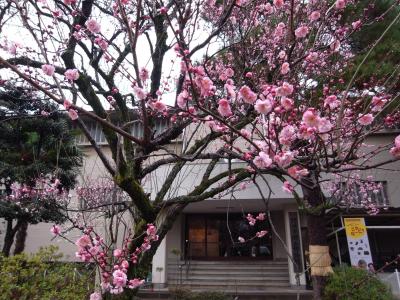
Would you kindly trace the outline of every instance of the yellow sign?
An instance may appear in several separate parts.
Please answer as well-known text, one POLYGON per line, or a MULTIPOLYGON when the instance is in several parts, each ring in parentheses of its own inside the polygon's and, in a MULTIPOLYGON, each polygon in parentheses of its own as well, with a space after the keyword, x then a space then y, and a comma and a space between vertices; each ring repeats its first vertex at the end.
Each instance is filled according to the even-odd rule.
POLYGON ((353 239, 357 239, 361 238, 366 235, 367 231, 364 220, 364 218, 344 218, 344 221, 346 233, 347 236, 353 238, 353 239))

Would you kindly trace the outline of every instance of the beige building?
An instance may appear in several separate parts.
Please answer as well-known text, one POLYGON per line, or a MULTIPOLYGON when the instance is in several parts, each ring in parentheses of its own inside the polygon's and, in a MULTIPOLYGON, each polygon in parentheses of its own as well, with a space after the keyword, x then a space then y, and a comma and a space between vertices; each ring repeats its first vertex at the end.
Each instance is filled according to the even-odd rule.
MULTIPOLYGON (((283 191, 281 182, 275 178, 266 176, 266 180, 272 189, 272 196, 267 206, 272 219, 259 222, 252 228, 244 217, 249 213, 257 214, 266 211, 266 205, 261 198, 256 187, 250 184, 244 189, 236 189, 217 198, 191 204, 187 206, 161 244, 153 260, 151 283, 159 287, 178 284, 184 284, 196 288, 209 289, 213 288, 233 291, 243 289, 264 290, 272 288, 287 288, 291 286, 306 285, 307 279, 304 271, 306 267, 307 231, 306 221, 297 208, 295 201, 283 191), (250 238, 259 230, 268 230, 268 235, 243 244, 237 243, 238 237, 250 238)), ((378 268, 390 257, 400 252, 400 241, 392 238, 400 233, 400 200, 399 196, 400 182, 400 161, 379 169, 369 172, 377 181, 381 181, 383 188, 373 200, 382 208, 381 213, 376 216, 369 216, 355 207, 328 220, 331 255, 335 264, 350 262, 343 222, 343 218, 349 215, 365 217, 373 261, 378 268)), ((26 252, 35 252, 39 247, 54 244, 58 245, 68 259, 75 260, 76 246, 58 238, 53 239, 50 233, 51 224, 30 225, 26 245, 26 252)), ((97 155, 85 138, 81 137, 77 140, 85 155, 81 179, 83 185, 88 178, 107 178, 108 174, 97 155)), ((205 171, 206 163, 188 163, 175 179, 173 191, 174 195, 184 194, 199 181, 199 174, 205 171)), ((158 170, 154 177, 146 181, 145 188, 149 193, 154 193, 165 178, 170 166, 166 165, 158 170)), ((93 137, 109 155, 108 147, 99 126, 88 121, 88 127, 93 137)), ((368 143, 380 145, 392 142, 395 135, 392 131, 369 137, 368 143)), ((188 140, 191 134, 188 130, 183 136, 170 145, 171 150, 178 152, 192 142, 188 140)), ((105 218, 94 215, 92 220, 98 228, 105 228, 105 218)), ((226 171, 229 164, 221 159, 214 172, 226 171)), ((70 239, 74 240, 80 233, 72 231, 68 233, 70 239)), ((264 180, 258 180, 261 188, 267 190, 264 180)), ((158 126, 160 131, 167 123, 160 122, 158 126)), ((134 128, 134 133, 140 136, 140 128, 134 128)), ((126 214, 126 223, 130 224, 131 220, 126 214)), ((200 128, 196 134, 200 134, 204 128, 200 128)), ((82 204, 76 201, 76 207, 82 204)), ((382 152, 381 156, 390 155, 382 152)), ((4 238, 0 236, 0 244, 4 238)))

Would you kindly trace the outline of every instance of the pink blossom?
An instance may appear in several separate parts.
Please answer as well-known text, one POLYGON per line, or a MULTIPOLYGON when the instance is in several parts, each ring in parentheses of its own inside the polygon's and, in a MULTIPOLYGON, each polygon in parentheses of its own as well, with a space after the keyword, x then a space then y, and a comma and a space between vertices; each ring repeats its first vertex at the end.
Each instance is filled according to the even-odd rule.
POLYGON ((257 94, 252 91, 249 87, 245 85, 244 87, 243 85, 239 91, 239 94, 242 99, 247 103, 252 104, 256 101, 257 97, 257 94))
POLYGON ((129 280, 128 285, 128 286, 130 289, 134 289, 138 287, 144 283, 144 280, 142 280, 135 278, 136 279, 129 280))
POLYGON ((140 100, 144 100, 147 96, 147 93, 141 88, 136 86, 132 89, 134 89, 135 96, 140 100))
POLYGON ((57 225, 53 225, 50 230, 53 235, 56 235, 54 236, 60 235, 61 231, 61 227, 57 225))
POLYGON ((245 241, 246 240, 242 237, 240 236, 239 235, 238 240, 240 243, 244 243, 245 241))
POLYGON ((390 150, 391 155, 392 155, 397 158, 400 158, 400 147, 392 147, 390 150))
POLYGON ((225 71, 225 75, 229 78, 233 76, 234 76, 234 70, 231 68, 227 68, 225 71))
POLYGON ((167 106, 162 102, 160 101, 156 101, 154 102, 150 102, 151 107, 155 110, 159 111, 160 112, 166 111, 167 110, 167 106))
POLYGON ((257 217, 255 218, 260 221, 266 220, 265 219, 266 213, 259 213, 257 217))
POLYGON ((272 164, 272 160, 267 153, 266 153, 262 151, 258 153, 260 154, 254 158, 253 162, 257 167, 261 169, 263 168, 267 168, 271 166, 272 164))
POLYGON ((116 257, 120 257, 122 254, 123 253, 122 250, 117 248, 117 250, 116 248, 113 252, 113 255, 116 257))
POLYGON ((102 298, 100 293, 96 292, 92 293, 90 296, 90 300, 101 300, 102 298))
POLYGON ((309 17, 310 21, 315 21, 319 19, 320 17, 320 12, 318 11, 313 11, 310 15, 309 17))
POLYGON ((148 224, 147 226, 146 233, 148 236, 154 236, 156 234, 157 230, 156 226, 152 224, 148 224))
POLYGON ((69 109, 68 112, 68 114, 71 120, 77 120, 79 116, 78 115, 77 111, 73 109, 69 109))
POLYGON ((292 110, 294 106, 294 101, 292 99, 285 97, 281 97, 280 103, 283 108, 287 111, 292 110))
POLYGON ((250 226, 254 226, 257 220, 254 218, 252 214, 247 214, 246 218, 248 221, 250 226))
POLYGON ((273 8, 271 4, 270 3, 266 3, 263 7, 263 9, 266 15, 267 14, 271 14, 273 12, 273 8))
POLYGON ((305 111, 303 115, 302 120, 306 126, 311 127, 317 127, 319 122, 319 117, 317 113, 314 109, 309 109, 305 111))
POLYGON ((309 173, 310 172, 306 169, 296 165, 297 166, 293 166, 288 169, 288 173, 291 177, 296 179, 300 179, 300 177, 303 177, 308 175, 309 173))
POLYGON ((395 146, 400 148, 400 135, 398 135, 395 139, 395 143, 394 141, 395 146))
POLYGON ((108 47, 108 42, 104 39, 101 37, 96 37, 94 40, 95 43, 104 51, 106 51, 108 47))
POLYGON ((332 51, 337 52, 339 51, 341 44, 339 40, 336 40, 332 43, 331 43, 330 47, 332 51))
POLYGON ((41 68, 45 75, 49 76, 53 76, 53 75, 55 71, 55 67, 53 65, 45 64, 41 66, 41 68))
POLYGON ((333 126, 329 120, 325 118, 319 118, 318 127, 318 131, 321 133, 325 133, 330 132, 333 126))
POLYGON ((284 5, 284 0, 274 0, 273 2, 275 7, 280 8, 284 5))
POLYGON ((272 109, 272 103, 267 99, 263 100, 259 99, 256 102, 255 106, 254 106, 256 111, 261 114, 268 114, 272 109))
POLYGON ((293 86, 290 84, 286 82, 284 82, 280 88, 279 86, 276 90, 276 94, 279 96, 287 96, 293 93, 293 86))
POLYGON ((346 4, 346 1, 344 0, 337 0, 335 4, 336 9, 341 9, 345 8, 346 4))
POLYGON ((294 158, 294 153, 291 151, 284 151, 274 156, 274 160, 279 167, 285 168, 289 166, 293 160, 294 158))
POLYGON ((218 112, 219 112, 221 116, 226 117, 230 117, 232 114, 231 108, 228 100, 226 99, 220 99, 218 103, 219 104, 218 108, 218 112))
POLYGON ((248 139, 252 138, 251 137, 251 132, 245 129, 241 129, 240 132, 242 136, 248 139))
POLYGON ((226 89, 227 94, 230 98, 234 98, 236 97, 236 93, 234 88, 235 88, 232 84, 228 83, 229 79, 225 85, 224 86, 225 91, 226 89))
POLYGON ((284 75, 288 73, 289 73, 290 69, 289 63, 287 62, 286 62, 282 64, 281 69, 281 74, 284 75))
POLYGON ((68 100, 64 100, 63 105, 67 111, 68 110, 69 110, 72 105, 72 103, 68 100))
POLYGON ((160 14, 165 15, 167 14, 168 10, 168 8, 164 6, 159 9, 160 14))
POLYGON ((294 189, 290 182, 288 181, 286 181, 283 183, 282 190, 285 192, 289 193, 293 193, 294 189))
POLYGON ((212 96, 214 93, 215 87, 213 84, 213 83, 209 77, 198 77, 196 80, 198 87, 199 85, 200 91, 202 96, 206 97, 208 96, 212 96))
POLYGON ((123 271, 119 270, 115 270, 112 275, 113 277, 113 284, 117 287, 124 287, 126 284, 127 280, 127 276, 123 271))
POLYGON ((64 74, 65 78, 70 81, 74 81, 78 79, 79 77, 79 71, 76 69, 68 69, 64 74))
POLYGON ((76 4, 76 0, 63 0, 63 3, 66 5, 72 5, 76 4))
POLYGON ((361 27, 362 23, 361 20, 356 20, 358 21, 352 22, 352 28, 355 30, 361 27))
POLYGON ((263 230, 264 231, 257 232, 256 235, 259 239, 260 238, 264 236, 268 233, 267 231, 263 230))
POLYGON ((75 243, 78 247, 83 248, 84 248, 90 245, 91 244, 91 240, 89 236, 88 235, 84 235, 78 239, 75 243))
POLYGON ((329 107, 330 109, 334 109, 340 106, 340 101, 338 100, 336 95, 329 95, 324 101, 324 107, 329 107))
POLYGON ((306 37, 309 32, 309 28, 306 26, 301 26, 295 30, 295 36, 298 38, 302 38, 306 37))
POLYGON ((318 53, 316 52, 310 52, 306 58, 307 61, 312 62, 316 62, 318 58, 318 53))
POLYGON ((139 76, 142 81, 145 81, 149 79, 149 71, 145 68, 144 67, 142 68, 141 69, 139 73, 139 76))
POLYGON ((87 28, 91 33, 96 34, 100 32, 101 28, 100 24, 95 20, 93 19, 88 19, 85 24, 87 28))
POLYGON ((286 126, 282 128, 281 132, 279 134, 279 142, 287 146, 291 144, 292 142, 296 137, 296 129, 294 126, 290 125, 286 125, 286 126))
POLYGON ((185 109, 186 107, 187 102, 189 98, 189 94, 188 94, 187 90, 184 90, 178 95, 177 100, 177 104, 181 109, 185 109))
POLYGON ((370 125, 373 121, 374 119, 373 115, 369 113, 370 114, 363 114, 365 115, 360 114, 358 119, 358 123, 364 126, 370 125))
POLYGON ((277 26, 274 33, 276 37, 282 37, 284 35, 285 31, 285 24, 283 22, 279 22, 277 26))
POLYGON ((387 100, 381 97, 374 96, 372 99, 371 103, 372 107, 372 111, 375 112, 382 110, 387 101, 387 100))

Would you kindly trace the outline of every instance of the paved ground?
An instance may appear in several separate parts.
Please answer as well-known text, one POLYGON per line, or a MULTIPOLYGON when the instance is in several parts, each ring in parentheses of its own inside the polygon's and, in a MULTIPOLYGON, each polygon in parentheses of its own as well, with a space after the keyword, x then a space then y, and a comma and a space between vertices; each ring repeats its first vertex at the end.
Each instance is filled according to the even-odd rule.
MULTIPOLYGON (((306 290, 302 288, 293 287, 291 288, 272 288, 267 290, 261 291, 256 291, 252 290, 246 291, 245 290, 239 291, 221 291, 228 295, 232 296, 232 299, 237 300, 303 300, 312 300, 312 291, 306 290)), ((140 291, 137 299, 155 300, 158 299, 175 299, 170 296, 167 288, 164 289, 140 291)), ((195 290, 193 292, 201 292, 195 290)))

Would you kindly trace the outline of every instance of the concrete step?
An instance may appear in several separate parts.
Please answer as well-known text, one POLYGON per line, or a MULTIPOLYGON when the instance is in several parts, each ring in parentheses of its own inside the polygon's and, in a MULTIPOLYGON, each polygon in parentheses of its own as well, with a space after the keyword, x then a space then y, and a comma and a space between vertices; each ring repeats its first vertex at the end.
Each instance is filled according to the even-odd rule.
MULTIPOLYGON (((288 287, 291 285, 287 282, 266 282, 263 284, 247 282, 243 284, 240 284, 236 282, 232 282, 231 284, 223 284, 216 282, 209 281, 207 282, 203 282, 200 284, 197 282, 183 282, 181 286, 191 289, 208 290, 217 290, 221 291, 236 290, 264 290, 269 288, 284 287, 288 287)), ((173 286, 173 283, 168 286, 173 286)))
MULTIPOLYGON (((243 265, 247 266, 252 265, 285 265, 289 264, 287 260, 213 260, 188 260, 191 264, 206 265, 243 265)), ((178 260, 180 261, 173 260, 169 259, 171 260, 168 260, 168 264, 174 264, 176 265, 178 261, 180 264, 184 264, 186 262, 183 260, 178 260)))
POLYGON ((198 275, 219 276, 230 276, 228 277, 237 276, 254 276, 259 275, 264 277, 277 276, 275 277, 284 276, 288 276, 288 270, 268 270, 262 271, 256 270, 258 271, 247 270, 244 272, 241 270, 198 270, 190 269, 187 273, 186 269, 182 269, 182 273, 180 270, 172 270, 168 269, 168 275, 179 275, 194 274, 198 275))
POLYGON ((282 271, 288 272, 288 266, 284 267, 272 266, 274 267, 250 267, 246 268, 237 266, 198 266, 194 265, 186 266, 184 264, 181 268, 177 266, 168 266, 166 271, 179 272, 180 270, 187 271, 185 270, 194 271, 202 271, 225 272, 235 272, 252 273, 256 273, 260 272, 264 273, 273 272, 284 272, 282 271))
MULTIPOLYGON (((226 282, 231 282, 235 281, 242 282, 249 282, 247 281, 256 282, 274 282, 285 281, 289 282, 289 280, 288 276, 276 277, 253 276, 249 277, 245 276, 237 276, 229 277, 231 276, 215 277, 211 277, 207 275, 206 276, 202 275, 197 275, 191 274, 186 277, 187 276, 182 276, 182 279, 185 280, 196 281, 194 280, 203 281, 212 280, 212 281, 225 283, 226 282)), ((181 277, 170 276, 172 277, 167 277, 170 279, 178 279, 181 277)))

